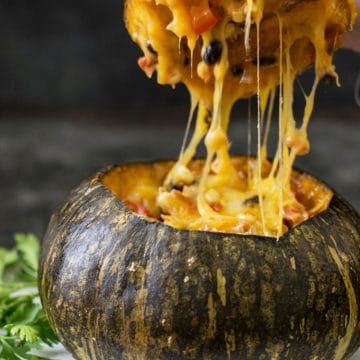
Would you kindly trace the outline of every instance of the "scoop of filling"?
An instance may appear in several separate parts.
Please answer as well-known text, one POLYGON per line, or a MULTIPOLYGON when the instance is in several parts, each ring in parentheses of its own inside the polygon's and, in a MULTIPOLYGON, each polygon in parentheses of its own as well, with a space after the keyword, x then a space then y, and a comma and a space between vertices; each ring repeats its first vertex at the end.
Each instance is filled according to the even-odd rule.
MULTIPOLYGON (((332 61, 333 52, 341 45, 341 35, 353 22, 356 14, 353 0, 175 0, 127 0, 125 6, 126 23, 130 34, 145 53, 137 62, 147 75, 151 76, 156 70, 158 83, 174 85, 182 81, 190 91, 192 103, 188 124, 189 129, 193 113, 197 111, 193 136, 188 140, 188 130, 178 160, 169 170, 156 192, 156 200, 152 207, 139 208, 131 205, 131 199, 125 199, 136 212, 160 219, 169 225, 180 228, 255 234, 278 237, 290 227, 298 224, 327 207, 330 200, 330 192, 320 192, 324 198, 313 206, 305 206, 295 184, 298 177, 292 175, 292 169, 296 156, 306 154, 310 148, 307 136, 307 127, 312 111, 317 84, 321 78, 337 77, 332 61), (240 166, 230 158, 227 131, 232 106, 237 99, 249 97, 257 93, 258 134, 256 159, 248 159, 240 166), (297 74, 312 64, 315 68, 315 79, 310 93, 305 95, 304 117, 297 122, 293 113, 293 86, 297 74), (267 160, 267 139, 278 86, 278 146, 271 165, 267 160), (191 162, 201 141, 206 144, 207 156, 205 162, 191 162)), ((306 185, 308 190, 318 192, 317 183, 311 181, 306 185)), ((144 203, 141 198, 136 204, 144 203)))
MULTIPOLYGON (((132 211, 153 221, 160 221, 179 229, 248 234, 262 234, 262 226, 259 214, 260 210, 258 195, 247 188, 240 190, 230 186, 212 187, 205 194, 206 200, 217 215, 214 219, 208 219, 200 215, 197 206, 197 198, 199 182, 204 164, 204 160, 193 160, 188 167, 189 173, 192 177, 187 184, 170 184, 167 188, 162 185, 170 169, 174 166, 174 162, 162 162, 150 164, 134 164, 118 166, 106 174, 102 179, 102 183, 121 199, 120 200, 132 211)), ((284 232, 327 208, 332 196, 331 190, 321 182, 306 174, 292 171, 291 178, 291 189, 295 199, 283 207, 282 232, 284 232)), ((256 167, 256 159, 243 157, 232 157, 231 162, 241 178, 246 179, 256 167)), ((263 175, 267 177, 273 165, 269 162, 264 162, 263 175)), ((274 229, 276 229, 277 214, 269 213, 268 216, 275 222, 274 229)), ((210 175, 210 181, 215 178, 210 175)), ((278 192, 274 188, 275 196, 278 192)))

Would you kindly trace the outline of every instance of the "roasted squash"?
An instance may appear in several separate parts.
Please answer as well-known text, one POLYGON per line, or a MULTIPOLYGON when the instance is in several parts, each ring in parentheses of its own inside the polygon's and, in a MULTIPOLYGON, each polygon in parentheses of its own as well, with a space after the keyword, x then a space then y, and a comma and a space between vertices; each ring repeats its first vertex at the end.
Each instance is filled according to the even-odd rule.
MULTIPOLYGON (((126 0, 125 5, 127 28, 145 54, 137 62, 149 77, 157 70, 159 83, 185 83, 192 94, 192 112, 198 104, 198 115, 193 138, 182 150, 178 161, 171 171, 168 163, 136 164, 110 168, 81 183, 52 217, 42 247, 39 281, 41 301, 49 320, 65 346, 76 358, 81 360, 158 359, 340 360, 348 358, 360 346, 360 216, 340 196, 323 185, 325 202, 314 202, 315 179, 310 180, 309 191, 296 192, 292 189, 291 174, 296 155, 305 154, 309 149, 306 131, 318 82, 324 75, 337 77, 331 55, 340 45, 341 34, 353 24, 356 13, 353 0, 320 0, 308 1, 288 0, 254 1, 212 0, 126 0), (249 97, 258 94, 258 131, 256 172, 247 180, 259 202, 262 230, 241 229, 242 235, 215 225, 220 207, 214 191, 233 185, 239 192, 244 190, 242 179, 228 152, 230 144, 226 133, 232 105, 238 98, 249 97), (170 226, 158 220, 166 220, 153 202, 159 183, 165 187, 180 186, 192 182, 191 169, 197 146, 203 138, 207 149, 207 155, 194 206, 183 197, 179 201, 177 221, 182 220, 186 223, 198 212, 203 219, 213 219, 211 231, 201 231, 169 222, 170 226), (261 141, 267 99, 274 99, 277 83, 280 83, 279 120, 279 141, 272 171, 267 179, 263 175, 264 165, 268 160, 265 141, 261 141), (316 72, 313 88, 307 96, 302 125, 298 128, 292 110, 293 86, 296 75, 313 62, 316 72), (142 185, 152 196, 142 198, 147 204, 131 199, 127 171, 134 178, 141 178, 142 185), (299 217, 289 198, 309 211, 307 217, 299 217), (272 229, 268 224, 272 216, 279 220, 272 229), (213 174, 221 187, 210 186, 213 174), (288 232, 283 231, 283 218, 288 221, 288 232), (265 207, 267 198, 272 206, 265 207), (288 211, 288 219, 281 214, 288 211)), ((168 202, 160 202, 165 213, 168 202)))
MULTIPOLYGON (((70 194, 69 198, 52 216, 42 247, 39 284, 42 303, 51 323, 65 346, 77 359, 261 359, 329 359, 338 360, 348 358, 360 345, 359 305, 360 301, 360 218, 353 208, 335 192, 328 209, 288 231, 279 240, 258 236, 179 230, 156 221, 151 221, 133 212, 103 183, 106 176, 117 173, 115 168, 109 168, 84 182, 70 194)), ((133 173, 136 177, 136 166, 132 165, 133 173)), ((161 164, 147 165, 159 168, 161 164)))

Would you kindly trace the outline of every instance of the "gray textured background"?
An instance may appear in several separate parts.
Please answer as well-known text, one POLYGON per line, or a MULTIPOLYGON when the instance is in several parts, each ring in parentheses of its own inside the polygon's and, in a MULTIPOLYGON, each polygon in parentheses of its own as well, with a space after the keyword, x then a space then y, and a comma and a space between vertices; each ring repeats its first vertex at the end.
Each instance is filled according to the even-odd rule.
POLYGON ((110 0, 103 2, 88 0, 68 0, 56 1, 38 0, 34 1, 22 0, 1 0, 0 5, 0 106, 16 108, 53 107, 118 107, 150 103, 160 104, 173 103, 181 103, 185 93, 184 89, 174 94, 170 87, 158 88, 154 80, 149 82, 138 69, 136 61, 141 52, 134 46, 126 32, 123 21, 123 0, 110 0), (162 96, 153 96, 155 92, 162 96))
MULTIPOLYGON (((51 213, 71 189, 104 165, 128 161, 150 160, 177 157, 184 131, 187 108, 182 107, 158 108, 139 107, 112 114, 104 113, 67 116, 50 114, 34 115, 6 115, 0 123, 0 196, 1 200, 0 215, 0 239, 8 243, 12 234, 16 231, 33 231, 41 237, 51 213)), ((349 115, 330 117, 334 112, 325 117, 320 112, 311 122, 309 132, 312 149, 310 154, 299 159, 297 165, 326 181, 348 199, 360 211, 360 132, 359 119, 349 115)), ((234 144, 232 148, 234 153, 246 153, 246 120, 240 110, 234 113, 231 129, 231 136, 234 144)))
MULTIPOLYGON (((159 88, 154 80, 150 81, 139 71, 136 62, 140 52, 130 40, 123 23, 123 0, 110 0, 103 2, 88 0, 66 0, 58 1, 38 0, 34 1, 24 0, 1 0, 0 8, 0 108, 30 108, 55 107, 120 108, 142 104, 163 105, 179 105, 187 101, 186 91, 181 87, 174 93, 169 86, 159 88)), ((351 106, 354 83, 354 78, 360 69, 360 56, 349 51, 342 51, 335 55, 343 88, 321 86, 318 98, 319 103, 334 102, 351 106)))

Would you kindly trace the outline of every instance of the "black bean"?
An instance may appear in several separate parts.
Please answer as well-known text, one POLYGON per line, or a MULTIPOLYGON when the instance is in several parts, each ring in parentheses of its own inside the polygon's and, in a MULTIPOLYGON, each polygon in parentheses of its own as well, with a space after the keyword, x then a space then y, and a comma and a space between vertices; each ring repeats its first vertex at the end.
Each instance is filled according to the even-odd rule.
POLYGON ((157 55, 157 52, 153 47, 149 39, 147 42, 147 48, 152 54, 157 55))
POLYGON ((221 58, 222 52, 222 43, 217 40, 213 40, 205 49, 203 55, 203 59, 207 64, 212 65, 216 64, 221 58))
POLYGON ((184 62, 183 63, 185 67, 189 65, 190 63, 190 58, 186 56, 185 55, 184 62))
POLYGON ((286 227, 290 229, 290 228, 294 227, 293 226, 292 222, 286 219, 283 219, 283 223, 286 227))
POLYGON ((234 76, 242 76, 242 75, 244 71, 242 67, 243 66, 238 65, 235 65, 231 66, 231 71, 234 76))
MULTIPOLYGON (((262 66, 267 66, 274 65, 276 62, 276 58, 273 56, 263 56, 259 58, 259 65, 262 66)), ((254 65, 257 65, 257 59, 254 59, 253 62, 254 65)))
POLYGON ((167 185, 167 189, 168 191, 175 190, 182 191, 184 186, 184 185, 171 182, 167 185))
POLYGON ((252 206, 259 203, 259 198, 256 194, 255 196, 249 198, 244 201, 244 204, 247 206, 252 206))

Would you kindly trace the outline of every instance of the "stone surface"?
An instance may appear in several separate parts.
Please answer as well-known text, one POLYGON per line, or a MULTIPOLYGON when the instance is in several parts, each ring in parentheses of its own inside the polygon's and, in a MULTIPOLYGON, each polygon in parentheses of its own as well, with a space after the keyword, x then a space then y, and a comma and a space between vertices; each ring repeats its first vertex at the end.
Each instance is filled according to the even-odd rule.
MULTIPOLYGON (((54 348, 50 348, 46 347, 43 351, 39 351, 33 353, 40 356, 42 356, 47 357, 52 360, 73 360, 73 357, 64 349, 62 345, 58 344, 54 348)), ((360 351, 358 351, 350 360, 360 360, 360 351)))

